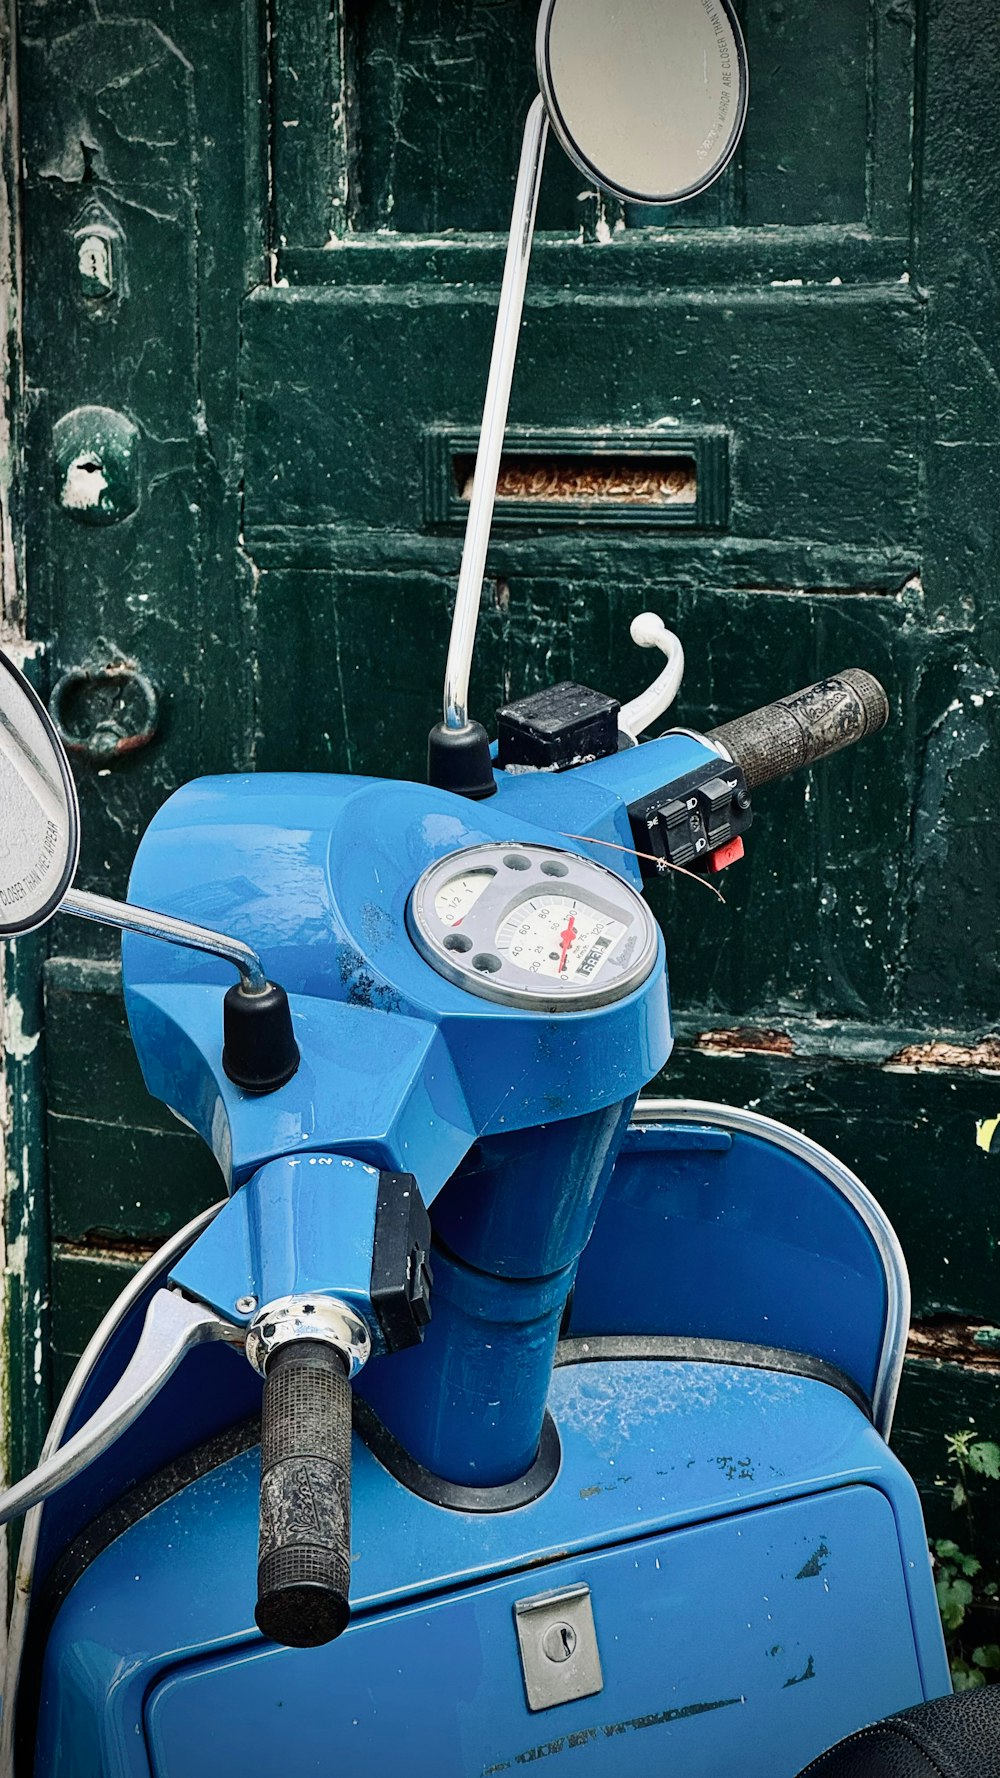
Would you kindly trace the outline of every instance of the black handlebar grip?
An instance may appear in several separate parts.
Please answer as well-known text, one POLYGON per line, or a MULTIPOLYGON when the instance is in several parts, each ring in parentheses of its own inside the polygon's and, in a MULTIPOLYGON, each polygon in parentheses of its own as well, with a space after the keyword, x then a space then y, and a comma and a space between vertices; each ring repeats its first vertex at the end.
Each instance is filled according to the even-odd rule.
POLYGON ((885 691, 875 678, 861 669, 849 669, 710 731, 705 738, 723 746, 735 764, 743 770, 748 788, 752 790, 812 764, 881 730, 889 718, 889 704, 885 691))
POLYGON ((276 1349, 268 1362, 264 1382, 261 1434, 260 1530, 256 1622, 266 1637, 289 1647, 315 1647, 339 1637, 349 1620, 352 1393, 343 1361, 332 1346, 317 1340, 298 1340, 276 1349))

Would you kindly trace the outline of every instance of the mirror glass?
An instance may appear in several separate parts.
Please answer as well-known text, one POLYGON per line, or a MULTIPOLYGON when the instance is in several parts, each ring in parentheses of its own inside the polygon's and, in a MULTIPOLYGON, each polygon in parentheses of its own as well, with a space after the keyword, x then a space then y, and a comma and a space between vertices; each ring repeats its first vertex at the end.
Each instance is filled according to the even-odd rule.
POLYGON ((737 146, 745 122, 748 86, 745 50, 740 28, 727 0, 543 0, 537 44, 539 78, 554 132, 575 163, 601 186, 621 198, 646 204, 675 203, 699 193, 721 173, 737 146))
POLYGON ((67 757, 46 710, 18 669, 0 652, 0 937, 30 932, 53 915, 74 878, 79 848, 79 817, 76 793, 67 757))

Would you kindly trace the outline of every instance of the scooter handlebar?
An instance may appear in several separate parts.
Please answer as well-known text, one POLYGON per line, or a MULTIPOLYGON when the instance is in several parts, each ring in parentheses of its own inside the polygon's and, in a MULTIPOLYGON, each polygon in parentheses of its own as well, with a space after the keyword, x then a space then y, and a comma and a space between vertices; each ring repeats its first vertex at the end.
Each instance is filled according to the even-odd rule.
POLYGON ((296 1340, 275 1349, 266 1366, 262 1407, 260 1525, 256 1622, 266 1636, 287 1647, 317 1647, 338 1637, 349 1622, 351 1491, 351 1389, 342 1359, 333 1347, 318 1340, 296 1340))
POLYGON ((736 765, 741 767, 750 790, 785 777, 875 733, 885 726, 889 715, 888 697, 878 681, 862 669, 849 669, 711 730, 704 738, 722 747, 736 765))

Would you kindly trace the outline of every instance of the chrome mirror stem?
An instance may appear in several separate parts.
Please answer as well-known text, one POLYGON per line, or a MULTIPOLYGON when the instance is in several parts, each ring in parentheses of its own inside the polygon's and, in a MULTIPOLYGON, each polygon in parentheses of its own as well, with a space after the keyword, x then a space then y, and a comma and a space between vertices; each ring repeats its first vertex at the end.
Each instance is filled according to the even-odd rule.
POLYGON ((167 940, 185 947, 219 957, 234 965, 240 974, 242 991, 249 996, 259 996, 268 992, 269 984, 260 957, 249 945, 239 940, 170 916, 115 901, 106 897, 70 890, 61 901, 59 911, 122 930, 167 940))
POLYGON ((544 100, 540 94, 531 105, 526 121, 492 355, 446 669, 443 705, 444 725, 457 731, 468 726, 469 685, 484 575, 528 275, 543 162, 549 126, 544 100))

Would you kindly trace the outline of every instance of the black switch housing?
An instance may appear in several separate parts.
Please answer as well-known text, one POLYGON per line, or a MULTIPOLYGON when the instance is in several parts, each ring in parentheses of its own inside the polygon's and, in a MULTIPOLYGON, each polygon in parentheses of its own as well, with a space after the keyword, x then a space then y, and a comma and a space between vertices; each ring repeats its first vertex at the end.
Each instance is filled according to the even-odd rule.
POLYGON ((497 712, 498 738, 497 762, 500 768, 557 772, 617 753, 619 747, 618 716, 620 709, 619 701, 574 682, 562 682, 502 708, 497 712))
POLYGON ((371 1300, 390 1353, 420 1343, 431 1316, 430 1298, 433 1279, 430 1264, 431 1230, 429 1216, 413 1174, 380 1171, 371 1277, 371 1300))
POLYGON ((629 815, 635 846, 642 855, 643 876, 656 876, 656 860, 686 869, 697 868, 718 849, 748 831, 754 816, 742 769, 719 758, 718 765, 701 768, 629 805, 629 815))

